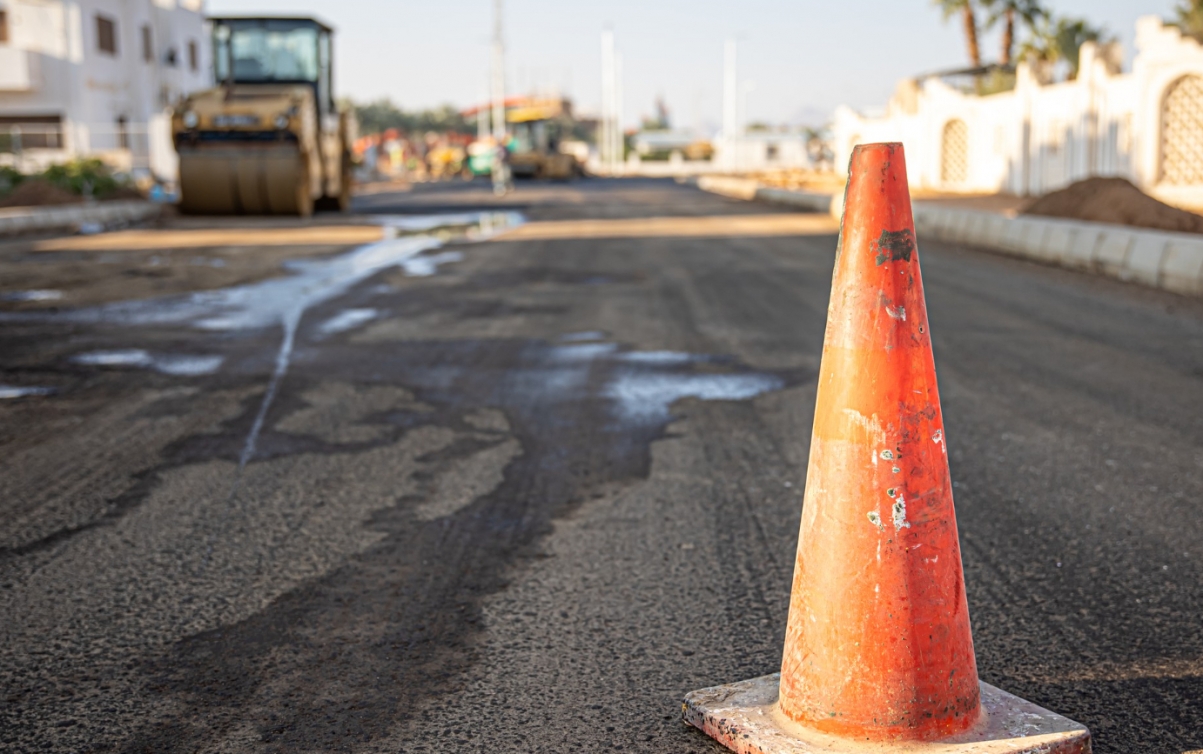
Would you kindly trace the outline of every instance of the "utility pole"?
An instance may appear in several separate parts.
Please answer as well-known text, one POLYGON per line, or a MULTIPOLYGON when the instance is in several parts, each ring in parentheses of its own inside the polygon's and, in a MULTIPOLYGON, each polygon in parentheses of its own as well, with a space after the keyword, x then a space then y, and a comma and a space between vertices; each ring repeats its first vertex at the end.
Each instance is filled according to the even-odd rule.
POLYGON ((489 95, 489 86, 487 80, 481 100, 481 104, 476 113, 477 139, 482 142, 486 140, 489 135, 490 131, 489 115, 491 107, 491 99, 489 95))
POLYGON ((748 112, 748 100, 750 93, 754 91, 756 87, 755 81, 746 80, 741 83, 740 90, 740 94, 739 109, 737 123, 737 131, 738 135, 742 136, 746 135, 749 121, 748 112))
POLYGON ((502 32, 503 0, 495 0, 494 36, 492 50, 492 110, 493 132, 495 143, 493 161, 491 170, 494 193, 499 196, 506 194, 511 189, 509 166, 502 146, 507 134, 505 115, 505 69, 504 48, 502 32))
POLYGON ((492 108, 493 136, 500 143, 506 135, 505 110, 505 69, 504 48, 502 32, 503 0, 494 0, 494 32, 492 46, 492 108))
POLYGON ((602 33, 602 92, 601 115, 597 140, 599 161, 612 172, 614 165, 614 133, 616 129, 615 118, 615 56, 613 31, 607 27, 602 33))
POLYGON ((613 150, 615 171, 621 169, 624 158, 624 137, 622 125, 623 115, 623 62, 621 54, 616 53, 614 64, 614 126, 612 131, 613 139, 613 150))
POLYGON ((724 65, 722 138, 726 140, 734 139, 738 134, 738 101, 739 97, 737 73, 737 48, 735 39, 728 39, 725 44, 724 65))

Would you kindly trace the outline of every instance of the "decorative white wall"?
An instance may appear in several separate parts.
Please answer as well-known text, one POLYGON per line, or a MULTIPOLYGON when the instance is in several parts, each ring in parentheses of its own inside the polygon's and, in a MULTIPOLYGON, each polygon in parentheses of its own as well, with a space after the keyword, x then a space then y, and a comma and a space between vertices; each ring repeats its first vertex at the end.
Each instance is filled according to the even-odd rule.
POLYGON ((1080 73, 1074 81, 1046 83, 1042 72, 1024 63, 1018 67, 1016 85, 1012 91, 985 96, 962 92, 935 78, 902 81, 882 117, 864 116, 846 107, 837 109, 833 131, 837 166, 845 166, 855 143, 902 141, 906 148, 909 179, 914 187, 956 192, 1001 192, 1038 196, 1089 176, 1124 176, 1152 194, 1179 204, 1203 206, 1203 47, 1157 17, 1147 16, 1137 21, 1136 53, 1131 72, 1120 72, 1118 46, 1087 44, 1081 50, 1080 73))

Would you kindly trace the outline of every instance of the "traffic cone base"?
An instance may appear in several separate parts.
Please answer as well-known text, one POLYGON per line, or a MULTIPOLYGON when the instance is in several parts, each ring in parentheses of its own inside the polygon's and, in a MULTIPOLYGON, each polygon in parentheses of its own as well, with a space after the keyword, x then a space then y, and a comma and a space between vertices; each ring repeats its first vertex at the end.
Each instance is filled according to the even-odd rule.
POLYGON ((778 702, 780 675, 774 674, 741 682, 698 690, 687 695, 683 707, 683 719, 738 754, 865 754, 869 752, 905 752, 909 754, 1090 754, 1091 748, 1090 732, 1084 726, 985 683, 980 683, 982 714, 977 724, 965 731, 946 738, 924 741, 873 741, 827 735, 789 720, 781 711, 778 702))

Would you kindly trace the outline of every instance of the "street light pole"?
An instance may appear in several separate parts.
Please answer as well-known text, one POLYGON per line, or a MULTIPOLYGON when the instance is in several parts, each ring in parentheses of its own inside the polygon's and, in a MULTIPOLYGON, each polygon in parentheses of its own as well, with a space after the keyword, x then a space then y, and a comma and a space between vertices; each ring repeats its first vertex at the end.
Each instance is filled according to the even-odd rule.
POLYGON ((756 85, 755 81, 749 80, 744 80, 740 86, 740 94, 739 111, 737 125, 737 133, 741 136, 745 136, 748 131, 748 110, 747 105, 749 94, 755 91, 756 85))
POLYGON ((737 135, 738 127, 737 47, 735 39, 728 39, 725 44, 724 59, 723 106, 722 136, 726 139, 732 139, 737 135))
POLYGON ((622 126, 623 112, 623 89, 622 85, 623 63, 621 54, 616 54, 614 61, 614 125, 612 130, 614 163, 616 172, 622 168, 624 157, 624 138, 622 126))
POLYGON ((748 132, 748 122, 747 107, 748 95, 755 90, 755 81, 742 81, 739 88, 740 93, 736 127, 739 143, 736 168, 742 171, 746 166, 751 156, 745 153, 751 148, 746 137, 748 132))
POLYGON ((476 114, 477 139, 482 142, 486 140, 490 134, 490 123, 489 123, 491 104, 491 98, 489 92, 490 87, 489 82, 486 82, 481 100, 482 104, 478 108, 476 114))
POLYGON ((503 0, 495 0, 494 7, 495 16, 494 21, 494 33, 492 45, 492 106, 493 136, 499 143, 504 140, 507 131, 505 120, 505 71, 504 48, 502 30, 503 0))
POLYGON ((599 162, 609 171, 613 172, 613 134, 614 128, 615 72, 614 36, 611 29, 607 28, 602 31, 602 93, 601 114, 597 141, 599 162))

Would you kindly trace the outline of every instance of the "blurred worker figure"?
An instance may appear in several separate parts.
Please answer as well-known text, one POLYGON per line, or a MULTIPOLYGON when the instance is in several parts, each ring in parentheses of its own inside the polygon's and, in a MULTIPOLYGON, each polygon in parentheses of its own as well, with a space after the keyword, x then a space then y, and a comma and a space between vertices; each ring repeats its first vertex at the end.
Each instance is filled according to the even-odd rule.
POLYGON ((494 194, 502 197, 512 189, 509 159, 509 151, 506 142, 499 142, 494 146, 493 162, 491 170, 494 194))

